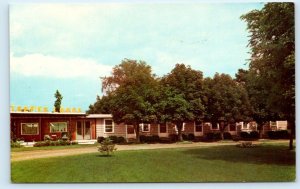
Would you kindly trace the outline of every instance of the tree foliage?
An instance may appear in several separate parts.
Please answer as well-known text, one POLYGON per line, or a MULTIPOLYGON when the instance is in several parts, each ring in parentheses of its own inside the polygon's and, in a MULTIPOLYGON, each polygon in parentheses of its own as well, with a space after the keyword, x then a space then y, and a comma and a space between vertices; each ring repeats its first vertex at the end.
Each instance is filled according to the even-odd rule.
MULTIPOLYGON (((240 17, 247 22, 247 26, 250 36, 249 45, 251 49, 251 58, 249 67, 249 71, 252 77, 256 82, 255 86, 262 87, 268 97, 263 99, 265 99, 265 109, 279 115, 283 119, 287 119, 293 132, 295 121, 295 36, 294 3, 266 3, 262 10, 254 10, 240 17)), ((291 147, 292 142, 291 140, 290 147, 291 147)))
POLYGON ((213 124, 219 123, 221 134, 223 133, 228 123, 234 123, 240 121, 247 121, 252 118, 250 118, 252 111, 252 107, 249 101, 248 97, 247 92, 244 87, 231 78, 231 76, 226 74, 220 74, 216 73, 213 78, 207 78, 204 80, 205 90, 204 89, 205 95, 206 111, 205 118, 213 124))
POLYGON ((63 98, 63 97, 57 89, 56 92, 54 95, 54 96, 56 99, 54 104, 55 110, 55 112, 60 112, 61 103, 63 98))
POLYGON ((160 82, 161 84, 161 94, 160 99, 157 110, 158 116, 162 122, 166 122, 166 121, 174 123, 177 127, 179 140, 182 140, 181 130, 184 122, 196 120, 202 120, 203 116, 204 107, 202 101, 203 96, 202 85, 203 79, 202 72, 194 70, 189 66, 185 66, 184 64, 176 64, 175 68, 168 74, 162 78, 160 82))
MULTIPOLYGON (((103 79, 103 89, 107 95, 106 99, 109 104, 109 109, 113 116, 113 120, 117 123, 122 123, 134 125, 135 130, 137 137, 138 142, 139 140, 139 124, 143 123, 147 123, 151 122, 156 121, 156 117, 154 105, 157 99, 158 84, 157 80, 153 74, 152 75, 151 67, 144 63, 146 62, 126 59, 121 63, 113 68, 112 76, 103 79)), ((100 101, 101 104, 106 102, 100 101)))

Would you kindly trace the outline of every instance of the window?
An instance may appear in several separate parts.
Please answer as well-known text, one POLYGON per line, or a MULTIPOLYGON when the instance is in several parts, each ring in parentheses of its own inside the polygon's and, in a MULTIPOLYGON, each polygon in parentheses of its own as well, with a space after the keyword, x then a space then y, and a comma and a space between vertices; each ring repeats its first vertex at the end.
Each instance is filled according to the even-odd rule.
POLYGON ((106 120, 104 120, 105 128, 105 133, 113 133, 114 131, 113 125, 113 121, 110 119, 106 120))
POLYGON ((248 124, 243 122, 242 123, 242 128, 244 129, 248 129, 248 124))
POLYGON ((38 123, 21 123, 21 135, 37 135, 39 134, 39 130, 38 123))
POLYGON ((212 130, 218 130, 219 128, 219 124, 217 123, 212 123, 211 126, 212 130))
POLYGON ((196 121, 195 124, 195 132, 202 132, 202 128, 203 130, 202 126, 202 122, 200 122, 196 121))
POLYGON ((134 134, 134 126, 132 125, 127 125, 127 134, 134 134))
POLYGON ((231 123, 229 126, 229 130, 232 131, 236 131, 236 124, 235 123, 231 123))
POLYGON ((167 133, 167 127, 165 122, 164 124, 160 124, 159 127, 160 129, 160 133, 167 133))
POLYGON ((150 124, 143 124, 145 123, 139 125, 142 127, 142 132, 150 132, 150 124))
POLYGON ((50 132, 66 132, 67 130, 67 122, 51 122, 49 123, 50 127, 50 132))

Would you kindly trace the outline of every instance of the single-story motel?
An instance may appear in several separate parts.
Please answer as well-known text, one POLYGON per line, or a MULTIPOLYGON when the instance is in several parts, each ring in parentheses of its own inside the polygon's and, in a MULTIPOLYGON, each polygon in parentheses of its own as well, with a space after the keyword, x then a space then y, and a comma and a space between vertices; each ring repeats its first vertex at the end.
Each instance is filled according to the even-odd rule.
MULTIPOLYGON (((18 107, 17 109, 11 107, 10 115, 11 117, 11 132, 18 138, 27 142, 40 141, 44 140, 45 135, 47 135, 54 139, 58 139, 69 133, 72 140, 76 141, 95 140, 99 137, 120 136, 124 137, 126 140, 135 139, 136 137, 135 131, 132 125, 120 124, 113 123, 112 114, 88 114, 84 113, 78 108, 70 108, 62 109, 60 113, 56 112, 50 112, 47 108, 39 107, 24 108, 18 107)), ((140 135, 145 135, 147 136, 156 135, 162 138, 167 138, 171 135, 177 134, 177 129, 173 123, 159 124, 140 124, 140 135)), ((208 122, 186 122, 182 130, 182 133, 187 135, 192 134, 196 137, 200 138, 205 136, 208 133, 213 133, 220 132, 219 125, 214 126, 208 122)), ((257 126, 255 122, 243 123, 245 122, 237 122, 239 123, 229 125, 225 130, 225 132, 229 132, 232 136, 238 136, 243 131, 248 132, 257 131, 257 126)), ((266 136, 268 131, 275 130, 287 130, 287 121, 277 121, 264 125, 262 129, 263 136, 266 136)))

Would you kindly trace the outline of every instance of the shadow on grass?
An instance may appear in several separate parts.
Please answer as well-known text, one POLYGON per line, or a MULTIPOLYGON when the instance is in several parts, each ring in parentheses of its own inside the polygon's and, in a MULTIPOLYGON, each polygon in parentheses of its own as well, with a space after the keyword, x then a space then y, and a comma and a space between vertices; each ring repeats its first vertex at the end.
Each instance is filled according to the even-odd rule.
POLYGON ((115 156, 111 155, 99 154, 101 155, 96 155, 96 157, 106 158, 110 158, 115 156))
POLYGON ((217 146, 205 148, 193 149, 184 150, 183 152, 186 154, 191 154, 196 156, 199 158, 209 160, 221 160, 231 162, 235 162, 257 164, 290 165, 295 165, 295 157, 296 159, 295 151, 289 151, 287 146, 279 145, 280 146, 268 145, 260 145, 253 148, 241 148, 234 146, 227 146, 217 146))

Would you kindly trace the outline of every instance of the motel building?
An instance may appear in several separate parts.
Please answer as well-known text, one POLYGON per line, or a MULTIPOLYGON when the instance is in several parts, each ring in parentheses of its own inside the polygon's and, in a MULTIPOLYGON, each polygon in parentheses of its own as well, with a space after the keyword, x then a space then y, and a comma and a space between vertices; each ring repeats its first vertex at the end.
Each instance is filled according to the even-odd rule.
MULTIPOLYGON (((43 141, 45 137, 49 136, 54 140, 69 136, 71 140, 83 143, 88 142, 95 142, 98 137, 105 137, 114 136, 123 137, 128 141, 136 138, 136 134, 133 125, 119 124, 114 123, 111 114, 87 114, 82 112, 80 108, 61 108, 60 112, 49 111, 47 107, 37 107, 33 106, 29 107, 25 106, 24 107, 18 106, 17 108, 11 105, 10 118, 11 136, 25 142, 43 141)), ((140 124, 140 135, 151 136, 155 135, 161 138, 168 138, 172 135, 176 135, 178 131, 175 125, 170 123, 160 124, 154 124, 140 124)), ((213 125, 208 122, 188 122, 183 124, 182 133, 186 135, 193 134, 197 138, 203 137, 208 133, 215 133, 220 132, 219 125, 213 125)), ((242 132, 246 132, 257 131, 257 126, 255 122, 246 123, 240 122, 239 123, 228 125, 224 132, 228 132, 233 136, 238 136, 242 132)), ((263 126, 263 134, 267 134, 268 131, 273 130, 287 130, 287 121, 275 121, 263 126)))

